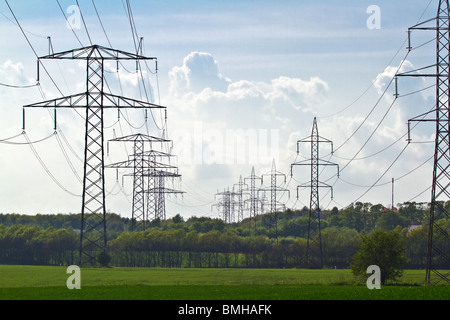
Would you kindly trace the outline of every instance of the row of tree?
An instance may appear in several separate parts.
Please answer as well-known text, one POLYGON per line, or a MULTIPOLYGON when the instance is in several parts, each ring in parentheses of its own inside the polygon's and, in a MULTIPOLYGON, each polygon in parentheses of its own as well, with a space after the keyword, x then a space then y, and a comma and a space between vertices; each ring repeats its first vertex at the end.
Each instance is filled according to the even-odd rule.
MULTIPOLYGON (((186 232, 182 229, 176 229, 164 230, 153 229, 141 232, 127 232, 122 234, 108 245, 112 264, 123 266, 148 267, 233 267, 274 268, 305 266, 306 239, 297 237, 271 239, 265 235, 253 236, 240 236, 235 232, 231 231, 221 232, 215 230, 204 233, 193 231, 186 232)), ((335 228, 328 228, 323 234, 323 246, 326 265, 331 266, 346 267, 354 254, 359 240, 358 234, 354 231, 335 228)))
POLYGON ((45 229, 37 226, 13 225, 9 227, 0 224, 0 264, 25 264, 48 265, 69 265, 75 263, 77 255, 77 250, 79 247, 79 234, 72 229, 57 229, 50 227, 45 229))
MULTIPOLYGON (((163 230, 159 228, 153 228, 142 232, 123 232, 116 238, 108 242, 108 252, 110 259, 110 265, 128 267, 247 267, 262 268, 307 267, 305 259, 306 239, 301 237, 288 237, 270 238, 264 235, 242 236, 231 230, 221 232, 217 230, 200 233, 194 230, 187 232, 182 228, 163 230)), ((79 242, 79 233, 71 229, 60 229, 15 225, 8 227, 0 225, 0 264, 68 265, 77 263, 79 242)), ((326 267, 348 268, 363 236, 351 228, 327 227, 322 233, 323 262, 326 267)), ((398 233, 405 242, 405 253, 408 268, 424 268, 427 251, 427 227, 420 227, 413 230, 398 227, 393 231, 398 233)), ((442 228, 450 228, 449 221, 441 220, 442 228)), ((312 259, 319 259, 317 255, 312 259)))
MULTIPOLYGON (((193 230, 202 233, 214 230, 220 231, 233 230, 242 236, 255 235, 265 235, 270 238, 279 237, 306 237, 307 233, 309 211, 306 207, 300 210, 288 210, 271 214, 260 215, 256 219, 245 219, 241 223, 225 224, 223 220, 204 217, 191 217, 185 221, 179 214, 165 221, 156 220, 148 222, 149 228, 161 228, 165 230, 173 228, 183 228, 188 232, 193 230)), ((343 209, 334 208, 322 211, 322 228, 337 227, 354 229, 359 233, 366 234, 376 229, 392 230, 398 226, 405 227, 426 223, 430 205, 426 203, 409 202, 398 205, 398 210, 389 210, 379 204, 375 205, 358 202, 343 209)), ((81 214, 62 214, 46 215, 42 214, 32 215, 8 214, 0 214, 0 224, 7 226, 18 224, 34 226, 45 228, 52 227, 56 229, 64 228, 76 230, 80 228, 81 214)), ((107 229, 109 239, 114 239, 122 232, 131 230, 131 220, 113 213, 107 213, 107 229)), ((445 206, 450 210, 450 201, 445 206)))
MULTIPOLYGON (((285 267, 306 266, 305 255, 309 209, 302 209, 261 215, 254 219, 247 219, 239 223, 225 224, 222 220, 203 217, 192 217, 185 221, 179 214, 165 221, 150 221, 146 231, 130 232, 131 220, 115 214, 107 214, 108 253, 111 265, 120 266, 157 267, 285 267)), ((362 237, 376 230, 395 231, 404 239, 408 268, 424 268, 427 251, 427 204, 407 203, 400 205, 397 211, 388 210, 380 205, 372 205, 368 203, 357 203, 341 210, 336 208, 322 212, 322 236, 323 264, 328 267, 348 267, 361 241, 362 237)), ((80 214, 41 215, 31 216, 12 214, 0 214, 0 263, 9 264, 31 264, 64 265, 76 263, 78 256, 80 214)), ((442 229, 450 228, 448 220, 441 220, 442 229)))

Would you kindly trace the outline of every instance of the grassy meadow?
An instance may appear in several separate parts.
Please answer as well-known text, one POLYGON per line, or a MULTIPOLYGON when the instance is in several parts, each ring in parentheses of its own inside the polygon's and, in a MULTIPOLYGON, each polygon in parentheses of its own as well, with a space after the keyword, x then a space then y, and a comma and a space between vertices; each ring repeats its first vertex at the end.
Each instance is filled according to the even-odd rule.
POLYGON ((446 286, 423 286, 425 271, 406 270, 400 282, 394 285, 385 285, 379 290, 369 290, 364 283, 357 283, 350 270, 337 270, 329 269, 319 270, 297 269, 186 269, 140 268, 81 268, 81 290, 69 290, 66 286, 66 281, 70 274, 66 274, 66 267, 26 266, 10 266, 2 265, 0 269, 0 300, 7 300, 357 300, 448 300, 450 296, 450 288, 446 286))

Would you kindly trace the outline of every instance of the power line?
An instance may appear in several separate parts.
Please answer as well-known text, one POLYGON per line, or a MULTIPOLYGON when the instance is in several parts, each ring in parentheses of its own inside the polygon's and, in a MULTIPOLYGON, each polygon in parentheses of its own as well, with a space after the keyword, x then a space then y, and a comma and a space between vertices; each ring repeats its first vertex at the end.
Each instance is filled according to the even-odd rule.
MULTIPOLYGON (((319 118, 327 118, 332 117, 343 112, 351 107, 363 97, 374 85, 377 81, 381 75, 381 72, 362 93, 353 101, 348 105, 342 109, 332 114, 324 116, 320 116, 319 118)), ((405 39, 385 68, 385 70, 388 66, 392 65, 391 64, 400 52, 404 47, 405 43, 409 40, 407 36, 405 39)), ((430 0, 417 21, 418 22, 420 21, 432 2, 434 0, 430 0)), ((437 38, 435 38, 422 44, 416 47, 411 49, 410 51, 417 49, 431 42, 437 38)))
MULTIPOLYGON (((368 119, 377 107, 387 92, 389 88, 393 82, 395 78, 396 77, 392 77, 389 82, 382 94, 377 101, 370 111, 359 126, 357 128, 342 144, 335 149, 335 152, 342 148, 361 128, 368 119)), ((368 142, 378 128, 381 124, 381 123, 387 115, 387 114, 390 110, 398 98, 396 96, 395 98, 389 107, 387 112, 384 115, 382 119, 378 124, 375 129, 370 136, 368 140, 364 143, 362 148, 358 151, 352 159, 356 158, 356 157, 361 151, 368 142)), ((397 69, 397 71, 399 71, 403 65, 409 53, 410 52, 408 52, 402 61, 397 69)), ((344 169, 348 164, 343 168, 344 169)))
MULTIPOLYGON (((130 1, 126 0, 126 5, 123 0, 122 3, 126 12, 129 22, 133 39, 134 46, 137 54, 143 51, 143 38, 139 38, 131 6, 130 1), (139 46, 138 44, 139 41, 139 46)), ((137 66, 139 66, 138 70, 137 70, 141 78, 144 91, 147 101, 150 101, 143 75, 140 60, 137 66)), ((159 126, 155 118, 152 110, 150 110, 151 115, 153 119, 154 123, 159 130, 164 131, 165 129, 165 125, 163 122, 162 126, 159 126)))
POLYGON ((89 43, 92 45, 93 44, 87 27, 84 17, 82 12, 81 7, 79 4, 78 0, 76 0, 76 3, 79 9, 81 19, 85 29, 87 36, 89 40, 89 43))
MULTIPOLYGON (((325 116, 321 116, 318 118, 327 118, 335 116, 343 112, 351 107, 355 104, 373 87, 380 77, 381 77, 382 73, 380 73, 371 83, 368 88, 367 88, 353 101, 347 106, 339 111, 336 112, 332 114, 325 116)), ((404 41, 397 51, 394 56, 387 65, 384 70, 393 62, 396 57, 404 47, 405 44, 407 40, 407 38, 406 37, 404 41)))
MULTIPOLYGON (((18 20, 7 0, 5 0, 5 2, 7 5, 17 24, 26 40, 36 57, 36 58, 40 58, 39 57, 33 46, 25 33, 24 29, 23 29, 18 20)), ((44 65, 38 60, 38 63, 41 63, 42 66, 54 85, 61 95, 63 95, 63 94, 59 88, 56 83, 52 78, 44 65)))
POLYGON ((108 43, 112 49, 112 45, 108 36, 105 29, 101 19, 99 13, 95 4, 94 0, 92 0, 92 3, 98 19, 100 23, 102 29, 104 33, 108 43))
POLYGON ((1 138, 0 143, 4 144, 15 145, 21 145, 36 144, 47 140, 53 136, 55 134, 53 133, 50 135, 40 139, 32 141, 28 140, 26 141, 28 142, 14 142, 8 141, 20 136, 24 136, 25 135, 25 131, 23 132, 10 138, 2 139, 1 138))
POLYGON ((26 85, 13 85, 2 83, 0 83, 0 87, 1 86, 12 88, 15 88, 22 89, 35 87, 39 85, 40 84, 26 85))
POLYGON ((55 183, 57 185, 64 191, 69 194, 76 197, 81 197, 81 195, 73 193, 63 186, 59 181, 51 172, 45 164, 41 157, 39 155, 37 151, 34 147, 33 144, 28 137, 29 136, 25 133, 24 132, 24 136, 33 153, 46 173, 55 183))
POLYGON ((360 199, 370 191, 384 176, 391 168, 394 165, 404 152, 408 146, 410 144, 406 144, 404 148, 402 150, 394 160, 384 172, 374 183, 374 184, 359 197, 354 201, 358 201, 360 199))
POLYGON ((81 46, 83 46, 72 25, 69 21, 59 1, 60 0, 56 0, 57 3, 66 21, 68 26, 69 26, 72 31, 72 32, 81 46))

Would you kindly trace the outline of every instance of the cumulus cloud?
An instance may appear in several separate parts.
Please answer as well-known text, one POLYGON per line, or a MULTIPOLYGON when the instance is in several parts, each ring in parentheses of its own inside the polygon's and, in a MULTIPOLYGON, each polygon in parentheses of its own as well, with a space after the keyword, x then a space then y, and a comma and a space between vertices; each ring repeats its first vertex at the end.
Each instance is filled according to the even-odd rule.
POLYGON ((242 79, 233 82, 220 73, 217 61, 208 53, 192 52, 184 58, 182 65, 173 67, 169 73, 171 93, 168 104, 178 106, 180 111, 184 110, 183 121, 186 122, 189 118, 217 124, 225 122, 227 127, 242 128, 251 127, 255 128, 262 127, 282 128, 295 118, 300 116, 299 111, 310 113, 312 120, 313 113, 325 105, 328 101, 327 95, 329 90, 328 83, 317 77, 313 77, 307 80, 282 76, 267 82, 242 79))
POLYGON ((176 95, 179 91, 184 92, 199 92, 206 88, 209 88, 216 91, 225 91, 230 81, 220 74, 218 66, 211 54, 202 52, 193 52, 184 58, 182 66, 175 66, 169 73, 169 77, 171 81, 171 93, 176 95))
POLYGON ((326 93, 329 89, 328 84, 324 81, 317 77, 313 77, 308 80, 303 80, 298 78, 280 77, 279 78, 272 80, 272 90, 268 94, 271 99, 275 101, 277 100, 285 103, 298 110, 303 109, 307 109, 312 110, 317 105, 323 103, 326 93))
MULTIPOLYGON (((417 69, 413 64, 413 63, 405 59, 399 66, 390 66, 386 67, 384 71, 378 75, 374 82, 374 86, 379 94, 382 94, 386 89, 389 84, 394 78, 396 74, 404 74, 419 75, 424 72, 428 73, 429 70, 420 71, 416 71, 417 69)), ((430 82, 424 77, 409 77, 399 77, 397 81, 397 92, 395 92, 395 88, 391 84, 392 92, 399 94, 400 96, 408 94, 416 91, 420 91, 423 99, 427 99, 432 96, 434 97, 433 91, 422 90, 430 85, 430 82)))
MULTIPOLYGON (((398 77, 397 82, 393 82, 390 88, 385 96, 385 100, 390 103, 394 100, 394 95, 397 94, 398 98, 388 120, 389 121, 382 131, 386 137, 395 137, 400 132, 405 131, 405 123, 410 119, 415 118, 419 115, 427 112, 434 108, 435 102, 435 93, 434 78, 418 77, 418 75, 425 73, 429 73, 429 70, 417 71, 417 67, 413 65, 410 61, 406 60, 399 66, 389 66, 381 73, 377 77, 374 83, 374 86, 380 95, 385 91, 390 81, 394 78, 396 74, 412 74, 416 77, 410 77, 406 76, 398 77)), ((425 139, 431 133, 423 126, 418 126, 414 133, 422 135, 421 139, 425 139)))
POLYGON ((246 176, 250 174, 253 164, 257 172, 269 167, 274 159, 279 170, 287 174, 290 163, 295 157, 295 147, 288 143, 291 132, 303 128, 303 136, 308 133, 315 113, 328 103, 329 86, 325 81, 317 77, 305 79, 281 76, 265 81, 258 81, 243 79, 232 81, 219 72, 219 64, 210 53, 193 52, 185 57, 181 66, 174 66, 169 73, 171 94, 164 98, 164 104, 169 106, 169 135, 174 141, 174 153, 179 156, 180 166, 184 181, 202 181, 211 186, 211 191, 232 185, 240 175, 246 176))

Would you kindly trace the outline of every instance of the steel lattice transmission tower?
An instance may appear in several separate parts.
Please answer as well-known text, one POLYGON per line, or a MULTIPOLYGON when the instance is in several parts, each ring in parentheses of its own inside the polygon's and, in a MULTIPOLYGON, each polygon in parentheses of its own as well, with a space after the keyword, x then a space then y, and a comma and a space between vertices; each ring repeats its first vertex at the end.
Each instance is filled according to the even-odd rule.
POLYGON ((115 142, 132 142, 134 153, 130 156, 128 160, 107 165, 106 168, 127 169, 133 169, 133 173, 130 174, 133 178, 132 226, 132 231, 146 230, 146 223, 151 219, 148 215, 150 208, 155 208, 159 207, 163 211, 162 215, 165 220, 165 210, 164 201, 154 195, 157 188, 164 198, 164 181, 161 181, 171 173, 157 170, 164 169, 177 169, 177 167, 156 161, 156 157, 171 157, 170 154, 158 151, 153 149, 153 143, 159 143, 164 144, 172 141, 144 134, 134 134, 132 135, 116 138, 108 141, 115 142), (145 195, 151 192, 153 201, 148 202, 145 195), (146 152, 146 145, 150 149, 146 152), (163 185, 163 189, 160 189, 160 185, 163 185))
POLYGON ((325 187, 331 189, 331 195, 332 193, 332 187, 329 185, 324 183, 319 180, 319 170, 321 166, 336 166, 339 175, 339 167, 337 164, 324 160, 320 159, 319 155, 320 143, 326 143, 331 144, 331 149, 333 154, 333 145, 331 141, 320 136, 319 135, 316 118, 314 118, 311 136, 297 141, 297 155, 299 152, 299 145, 302 143, 310 143, 311 147, 311 155, 310 159, 291 164, 291 177, 293 174, 293 167, 298 165, 303 166, 310 166, 311 170, 311 178, 310 182, 297 186, 297 199, 298 197, 298 188, 310 188, 310 206, 308 224, 308 230, 306 254, 306 264, 312 267, 323 268, 323 256, 321 230, 321 212, 319 200, 319 188, 325 187), (319 261, 313 259, 318 257, 319 261))
POLYGON ((79 257, 79 265, 103 263, 99 260, 100 254, 106 254, 107 249, 106 224, 105 186, 104 173, 105 166, 104 157, 104 110, 108 108, 137 108, 148 109, 165 107, 112 94, 104 91, 105 82, 104 71, 104 61, 137 60, 153 60, 157 58, 144 56, 95 45, 52 54, 37 58, 41 60, 47 59, 66 60, 86 60, 86 90, 82 93, 24 106, 24 108, 36 107, 57 109, 62 108, 80 108, 85 109, 85 139, 84 162, 84 174, 82 198, 80 242, 79 257))
POLYGON ((279 177, 282 177, 283 181, 283 184, 286 184, 286 175, 283 173, 276 170, 275 160, 273 160, 271 170, 269 173, 262 174, 261 179, 261 183, 264 184, 264 177, 266 176, 270 177, 270 185, 259 189, 258 192, 269 192, 270 196, 269 206, 270 220, 270 225, 275 228, 275 236, 278 237, 278 212, 286 210, 285 204, 278 200, 280 193, 283 195, 287 192, 288 196, 290 196, 290 190, 282 187, 278 185, 280 180, 279 177))
MULTIPOLYGON (((408 30, 409 38, 409 45, 407 49, 411 50, 411 31, 416 30, 429 30, 436 31, 436 64, 421 69, 421 74, 415 70, 405 73, 399 73, 395 77, 436 77, 436 109, 416 117, 408 121, 408 129, 410 121, 428 121, 435 122, 436 126, 434 159, 430 210, 429 218, 428 241, 426 275, 426 283, 431 284, 443 281, 449 283, 450 251, 450 244, 449 229, 438 222, 442 218, 449 218, 449 212, 444 203, 450 198, 450 125, 450 9, 448 0, 440 0, 436 17, 415 25, 408 30), (436 69, 431 73, 422 73, 427 69, 436 69), (435 114, 432 119, 426 117, 435 114)), ((410 141, 410 135, 407 140, 410 141)))
POLYGON ((245 202, 244 197, 248 188, 248 187, 244 182, 241 175, 238 183, 234 184, 231 192, 228 188, 221 192, 217 192, 215 196, 215 201, 219 197, 219 201, 211 206, 216 208, 217 206, 218 210, 222 209, 222 218, 225 223, 241 222, 243 220, 244 204, 245 202), (237 219, 235 214, 237 210, 237 219), (237 191, 234 191, 236 187, 237 191))
MULTIPOLYGON (((147 214, 149 221, 154 220, 159 220, 163 221, 166 220, 166 208, 165 203, 166 195, 173 194, 177 195, 180 194, 184 194, 185 192, 171 188, 167 188, 165 181, 169 178, 173 179, 176 178, 180 178, 181 176, 178 172, 178 168, 174 166, 163 164, 163 168, 175 170, 172 172, 164 170, 156 170, 155 167, 148 169, 145 174, 149 180, 149 188, 144 191, 147 195, 148 202, 147 209, 147 214), (153 187, 151 182, 153 178, 153 187)), ((161 163, 156 162, 157 166, 161 166, 161 163)))
POLYGON ((250 197, 244 201, 247 203, 250 203, 249 208, 250 223, 252 219, 253 219, 255 223, 255 229, 256 227, 256 218, 259 213, 262 212, 262 200, 259 198, 257 193, 262 184, 262 178, 258 176, 256 176, 255 171, 253 166, 252 169, 251 176, 244 178, 244 184, 248 179, 250 182, 249 193, 250 197), (256 186, 256 181, 259 181, 259 184, 258 189, 256 186))
POLYGON ((241 222, 244 218, 244 204, 245 202, 244 197, 248 189, 248 185, 246 185, 242 178, 242 176, 240 176, 238 184, 234 184, 233 189, 234 191, 234 187, 237 187, 237 191, 232 192, 237 198, 237 205, 238 209, 237 220, 236 222, 241 222))
POLYGON ((232 215, 232 207, 236 204, 233 198, 233 193, 227 189, 222 192, 217 192, 215 196, 217 200, 217 196, 218 197, 220 198, 218 202, 218 203, 212 205, 212 206, 216 206, 219 210, 222 209, 222 219, 223 219, 225 223, 230 223, 234 222, 234 218, 232 215))

